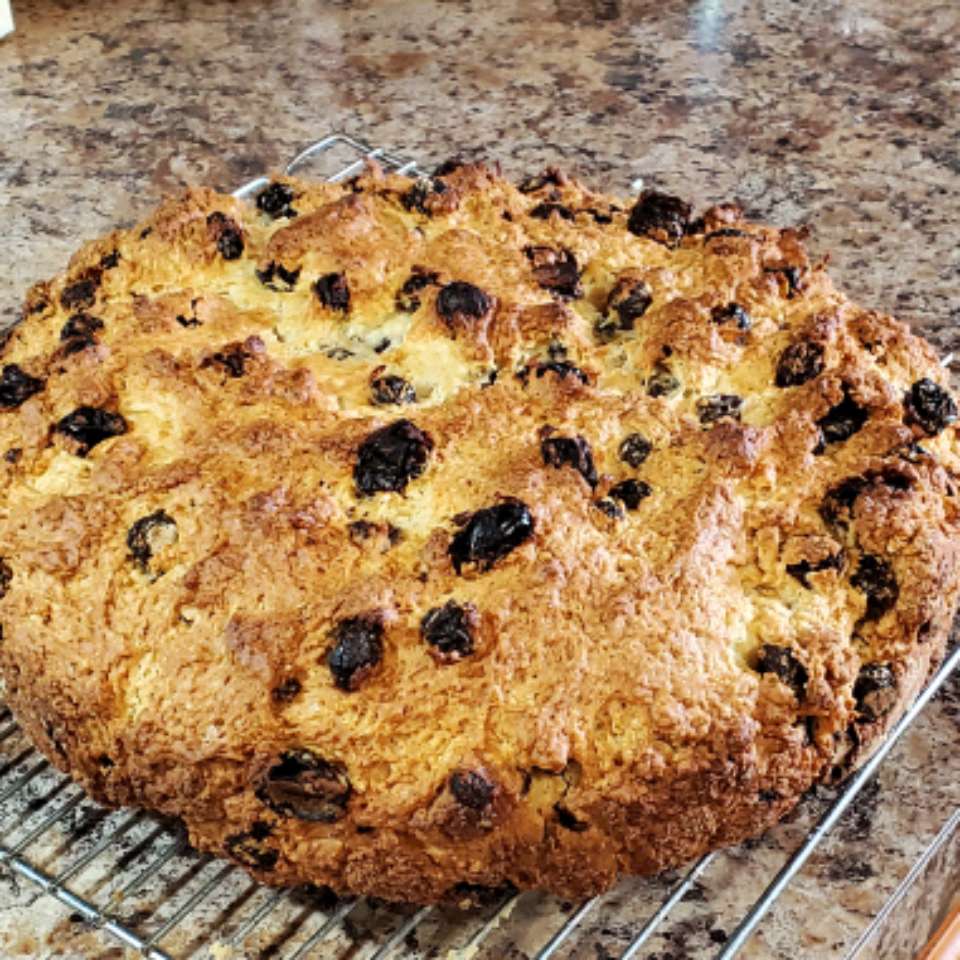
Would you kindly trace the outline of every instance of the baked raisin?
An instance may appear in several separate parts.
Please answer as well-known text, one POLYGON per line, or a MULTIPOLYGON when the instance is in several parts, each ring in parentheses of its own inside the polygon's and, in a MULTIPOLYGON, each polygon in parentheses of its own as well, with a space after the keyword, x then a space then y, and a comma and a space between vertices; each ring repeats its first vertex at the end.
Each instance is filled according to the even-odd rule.
POLYGON ((466 322, 480 320, 488 314, 492 307, 492 300, 484 291, 472 284, 464 281, 454 281, 443 286, 438 294, 436 302, 437 312, 451 330, 457 321, 466 322))
POLYGON ((633 330, 636 321, 644 315, 652 303, 653 297, 650 287, 643 281, 622 279, 615 284, 608 297, 606 305, 606 314, 615 313, 618 320, 618 326, 620 330, 633 330))
POLYGON ((546 436, 541 441, 541 452, 544 464, 558 469, 568 465, 579 472, 591 487, 595 487, 597 482, 597 476, 589 444, 581 435, 574 438, 559 436, 546 436))
POLYGON ((866 620, 874 620, 879 618, 896 603, 899 593, 898 584, 892 567, 887 561, 870 554, 864 554, 860 559, 857 569, 851 577, 851 586, 867 595, 866 620))
POLYGON ((775 273, 783 277, 787 286, 787 290, 786 295, 788 299, 793 299, 797 294, 802 292, 801 280, 802 274, 800 268, 793 266, 781 266, 779 267, 764 267, 764 271, 768 273, 775 273))
POLYGON ((72 439, 77 444, 76 455, 85 457, 93 447, 106 440, 126 433, 128 428, 126 421, 120 414, 89 406, 81 406, 57 422, 53 430, 72 439))
POLYGON ((99 267, 104 270, 115 268, 118 264, 121 257, 118 250, 113 250, 113 251, 102 256, 99 262, 99 267))
POLYGON ((824 368, 823 345, 809 341, 800 341, 787 347, 778 359, 775 382, 778 387, 789 387, 801 385, 820 374, 824 368))
POLYGON ((957 419, 958 413, 956 403, 948 392, 928 378, 922 378, 913 384, 904 401, 905 414, 904 422, 908 424, 918 424, 928 436, 934 436, 957 419))
POLYGON ((326 654, 326 661, 337 687, 345 691, 355 691, 381 661, 383 656, 383 627, 378 615, 366 614, 341 620, 331 632, 330 637, 332 643, 326 654))
POLYGON ((629 231, 638 236, 646 236, 666 244, 675 244, 680 241, 687 229, 690 221, 691 206, 679 198, 654 191, 644 191, 631 209, 627 225, 629 231))
POLYGON ((294 194, 291 188, 284 184, 275 181, 270 184, 256 196, 256 205, 258 209, 272 218, 291 217, 296 215, 296 211, 290 206, 294 199, 294 194))
POLYGON ((786 572, 795 578, 807 589, 812 589, 807 576, 813 572, 818 572, 831 569, 842 570, 845 559, 843 550, 836 554, 830 555, 818 561, 812 563, 805 559, 793 564, 786 564, 786 572))
POLYGON ((344 313, 349 312, 351 299, 349 288, 345 274, 341 272, 332 272, 324 275, 316 280, 313 286, 314 293, 324 307, 344 313))
POLYGON ((580 282, 580 273, 575 256, 571 251, 565 248, 556 249, 548 246, 528 246, 523 250, 533 267, 533 275, 539 286, 564 299, 572 299, 582 296, 582 288, 580 282))
POLYGON ((446 193, 447 186, 442 180, 425 178, 418 181, 400 197, 401 203, 408 211, 416 211, 429 217, 431 211, 426 205, 428 198, 432 195, 446 193))
POLYGON ((13 571, 5 559, 0 558, 0 598, 4 597, 8 591, 11 582, 13 577, 13 571))
POLYGON ((647 394, 652 397, 667 396, 673 394, 680 388, 680 383, 677 377, 672 373, 667 365, 657 361, 647 381, 647 394))
POLYGON ((632 467, 637 468, 648 458, 653 448, 651 443, 639 433, 633 433, 626 436, 621 443, 618 450, 619 459, 632 467))
POLYGON ((230 835, 225 839, 225 847, 228 855, 246 867, 263 870, 273 870, 279 858, 279 852, 271 847, 265 842, 272 832, 269 825, 261 821, 255 821, 249 832, 230 835))
POLYGON ((27 374, 18 364, 4 364, 0 380, 0 408, 12 409, 20 406, 30 397, 44 389, 45 381, 27 374))
POLYGON ((408 420, 402 419, 371 433, 360 445, 354 472, 354 478, 359 492, 364 495, 380 492, 403 492, 410 481, 417 478, 423 473, 434 445, 431 437, 408 420))
POLYGON ((785 647, 766 643, 760 647, 757 655, 755 668, 760 674, 773 673, 794 691, 798 701, 802 701, 805 695, 806 686, 808 679, 808 672, 791 650, 785 647))
POLYGON ((736 395, 728 394, 718 394, 701 398, 697 402, 696 407, 699 419, 702 424, 712 424, 724 418, 740 419, 742 403, 742 398, 736 395))
POLYGON ((622 508, 612 499, 608 497, 604 497, 593 501, 593 505, 603 513, 613 519, 621 519, 624 515, 622 508))
POLYGON ((444 606, 430 609, 422 619, 420 629, 422 638, 433 648, 432 652, 442 661, 452 663, 472 654, 474 650, 474 638, 478 621, 478 615, 475 607, 469 603, 462 605, 451 599, 444 606))
POLYGON ((279 703, 288 703, 295 699, 297 695, 301 692, 302 686, 300 681, 295 677, 288 677, 271 690, 271 697, 274 702, 279 703))
POLYGON ((101 273, 99 269, 95 268, 87 271, 83 279, 78 280, 65 287, 61 294, 60 301, 63 308, 67 310, 80 310, 93 306, 96 298, 96 291, 101 279, 101 273))
POLYGON ((894 674, 888 664, 873 663, 862 666, 853 689, 853 694, 859 714, 868 723, 883 717, 897 702, 897 686, 894 674))
POLYGON ((268 288, 277 292, 289 292, 294 289, 299 278, 301 269, 288 270, 281 264, 272 261, 262 270, 256 270, 256 276, 261 283, 268 288))
POLYGON ((551 373, 562 379, 569 377, 573 377, 584 384, 589 384, 589 377, 585 372, 568 361, 564 360, 556 361, 540 362, 536 364, 535 372, 537 379, 543 378, 547 373, 551 373))
POLYGON ((188 317, 184 315, 177 315, 175 318, 176 322, 181 326, 185 328, 189 328, 201 326, 202 322, 195 316, 188 317))
POLYGON ((461 805, 473 810, 481 811, 489 807, 493 800, 496 792, 496 787, 484 773, 474 770, 458 770, 451 775, 449 783, 452 794, 461 805))
POLYGON ((491 507, 482 509, 470 515, 461 530, 454 535, 448 549, 455 571, 459 574, 464 564, 477 563, 479 570, 489 570, 496 561, 504 557, 532 537, 534 530, 534 520, 525 504, 516 499, 510 498, 491 507))
POLYGON ((723 306, 718 306, 711 309, 711 318, 714 323, 721 325, 729 323, 735 323, 738 329, 745 331, 751 329, 751 320, 748 314, 740 305, 735 302, 731 302, 723 306))
POLYGON ((561 803, 558 802, 554 804, 554 812, 559 825, 565 829, 575 832, 583 832, 589 829, 589 824, 579 819, 561 803))
POLYGON ((227 344, 223 349, 203 359, 200 365, 204 369, 215 365, 232 378, 240 378, 245 374, 247 363, 254 359, 254 354, 241 343, 227 344))
POLYGON ((440 177, 447 176, 465 166, 467 162, 463 157, 458 155, 440 163, 433 172, 433 177, 440 177))
POLYGON ((847 526, 853 521, 853 508, 856 501, 868 484, 866 477, 856 476, 848 478, 832 488, 828 489, 819 510, 821 517, 829 524, 836 526, 847 526))
POLYGON ((612 210, 613 211, 617 210, 611 206, 611 212, 606 212, 593 208, 583 208, 582 212, 591 216, 595 223, 603 225, 609 224, 613 222, 612 210))
POLYGON ((525 178, 518 186, 519 191, 525 194, 535 192, 548 185, 556 187, 562 186, 565 181, 564 175, 556 167, 550 167, 540 174, 525 178))
POLYGON ((843 400, 831 408, 817 423, 820 430, 821 438, 814 452, 819 454, 825 450, 826 445, 845 441, 862 429, 869 416, 869 411, 854 400, 845 386, 843 400))
POLYGON ((258 799, 278 814, 312 822, 332 823, 343 817, 353 790, 344 764, 325 760, 309 749, 301 748, 282 753, 275 764, 266 771, 255 792, 258 799))
POLYGON ((96 343, 96 331, 103 329, 104 325, 102 319, 83 312, 79 312, 70 316, 61 329, 59 334, 60 340, 66 344, 65 349, 66 354, 72 354, 96 343))
POLYGON ((208 227, 216 242, 217 248, 224 260, 236 260, 242 256, 244 249, 244 243, 241 229, 234 220, 221 212, 215 211, 207 217, 208 227))
POLYGON ((161 509, 139 519, 133 524, 128 532, 126 541, 131 557, 143 570, 147 570, 151 559, 155 552, 176 541, 178 535, 176 521, 161 509))
POLYGON ((10 464, 14 464, 18 463, 22 456, 23 451, 22 448, 16 447, 10 447, 4 454, 3 460, 10 464))
POLYGON ((414 387, 403 378, 397 375, 389 374, 373 378, 371 385, 372 403, 379 405, 399 405, 416 403, 417 399, 414 387))
POLYGON ((541 202, 531 209, 527 214, 531 217, 537 219, 545 220, 549 219, 551 215, 555 213, 563 219, 570 221, 575 220, 575 215, 569 208, 562 204, 554 202, 541 202))
POLYGON ((411 275, 404 283, 398 292, 395 299, 396 306, 399 311, 407 313, 413 313, 421 307, 421 299, 417 294, 426 287, 438 283, 438 273, 434 271, 428 271, 421 267, 413 266, 411 275))
POLYGON ((623 503, 628 510, 636 510, 642 500, 650 496, 652 492, 651 487, 645 481, 633 479, 627 479, 611 487, 609 495, 623 503))

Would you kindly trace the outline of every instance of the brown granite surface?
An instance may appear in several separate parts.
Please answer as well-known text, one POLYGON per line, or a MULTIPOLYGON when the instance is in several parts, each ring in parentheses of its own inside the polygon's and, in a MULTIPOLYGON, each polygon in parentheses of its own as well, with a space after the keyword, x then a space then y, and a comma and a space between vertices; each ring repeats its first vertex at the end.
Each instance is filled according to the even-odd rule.
MULTIPOLYGON (((600 186, 625 192, 636 178, 703 203, 737 197, 753 215, 779 223, 810 223, 815 251, 831 253, 835 278, 856 298, 909 320, 945 352, 960 348, 960 4, 935 0, 757 0, 533 0, 341 2, 57 2, 14 0, 18 32, 0 44, 0 325, 15 320, 24 288, 61 268, 79 240, 141 215, 164 193, 192 180, 228 188, 286 159, 313 137, 337 128, 430 162, 458 152, 486 154, 514 174, 558 162, 600 186)), ((877 781, 794 884, 744 954, 751 957, 844 957, 960 802, 960 685, 954 682, 894 751, 877 781)), ((712 956, 735 919, 806 829, 820 801, 813 798, 796 818, 758 843, 720 856, 644 954, 661 960, 712 956)), ((8 884, 0 894, 0 955, 101 957, 96 936, 73 937, 68 928, 8 884)), ((628 882, 601 904, 560 957, 615 957, 668 881, 628 882)), ((525 899, 491 942, 489 957, 527 957, 540 946, 556 918, 557 904, 525 899)), ((956 859, 943 854, 919 878, 933 889, 957 873, 933 868, 956 859)), ((856 956, 905 956, 880 947, 896 939, 876 935, 856 956)), ((912 920, 922 928, 924 905, 938 897, 913 896, 912 920)))

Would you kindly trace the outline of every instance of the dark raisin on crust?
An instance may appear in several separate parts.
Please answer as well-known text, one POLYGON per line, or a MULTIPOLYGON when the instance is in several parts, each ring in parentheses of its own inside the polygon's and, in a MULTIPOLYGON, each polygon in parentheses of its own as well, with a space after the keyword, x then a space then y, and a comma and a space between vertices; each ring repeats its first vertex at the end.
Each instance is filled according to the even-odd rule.
POLYGON ((653 303, 653 295, 649 286, 643 281, 622 279, 615 284, 608 297, 606 305, 606 314, 616 313, 619 323, 619 330, 634 330, 635 321, 641 318, 653 303))
POLYGON ((296 211, 290 206, 294 199, 294 194, 291 188, 276 181, 271 183, 256 196, 256 205, 258 209, 272 218, 291 217, 296 216, 296 211))
POLYGON ((101 279, 101 271, 97 268, 93 268, 85 272, 84 277, 73 282, 66 286, 62 292, 60 298, 61 306, 67 310, 81 310, 93 306, 96 298, 96 292, 101 279))
POLYGON ((620 460, 635 468, 639 467, 649 456, 653 448, 649 440, 638 433, 631 433, 624 438, 618 449, 618 455, 620 460))
POLYGON ((313 285, 314 292, 321 304, 326 308, 344 313, 350 312, 350 292, 346 277, 343 272, 332 272, 319 277, 313 285))
POLYGON ((844 385, 844 393, 842 401, 834 406, 816 423, 820 430, 821 439, 814 452, 818 454, 824 452, 826 445, 844 442, 860 430, 866 423, 869 417, 869 410, 856 402, 851 395, 848 388, 844 385))
POLYGON ((806 340, 802 340, 788 346, 779 357, 774 381, 778 387, 789 387, 801 385, 819 375, 824 368, 823 345, 806 340))
POLYGON ((669 245, 678 243, 686 232, 690 221, 691 206, 680 198, 654 191, 648 190, 643 192, 630 210, 627 227, 630 232, 638 236, 646 236, 669 245))
POLYGON ((792 299, 802 292, 801 280, 802 272, 799 267, 789 266, 772 266, 764 267, 764 271, 768 273, 774 273, 783 277, 787 285, 787 299, 792 299))
POLYGON ((464 281, 454 281, 443 286, 436 299, 437 312, 450 329, 454 328, 456 321, 467 322, 479 320, 486 316, 492 308, 492 300, 484 291, 472 284, 464 281))
POLYGON ((383 627, 379 616, 374 613, 342 619, 331 631, 330 638, 332 642, 326 654, 326 661, 337 687, 348 692, 355 691, 381 661, 383 656, 383 627))
POLYGON ((294 289, 299 278, 301 269, 288 270, 281 264, 271 261, 264 269, 255 271, 258 280, 266 287, 277 292, 289 292, 294 289))
MULTIPOLYGON (((567 360, 550 360, 537 363, 534 368, 537 379, 541 379, 548 373, 553 374, 562 380, 572 377, 586 385, 590 383, 588 374, 567 360)), ((525 383, 529 375, 529 367, 524 367, 517 376, 525 383)))
POLYGON ((236 260, 242 256, 244 249, 244 244, 242 231, 235 220, 219 211, 215 211, 207 216, 207 225, 216 242, 217 248, 224 260, 236 260))
POLYGON ((609 224, 613 222, 612 212, 616 209, 611 207, 611 212, 606 212, 593 208, 583 208, 582 212, 591 216, 595 223, 603 225, 609 224))
POLYGON ((76 455, 85 457, 93 447, 113 437, 125 434, 128 428, 125 420, 120 414, 89 406, 81 406, 57 422, 54 431, 72 439, 77 444, 76 455))
POLYGON ((808 673, 806 669, 789 648, 772 644, 765 643, 760 648, 757 654, 755 668, 760 674, 773 673, 782 681, 793 690, 799 702, 804 699, 808 677, 808 673))
POLYGON ((786 572, 795 578, 807 589, 812 589, 811 585, 808 580, 808 575, 813 572, 818 572, 833 569, 840 571, 844 568, 845 557, 842 550, 813 563, 806 560, 802 560, 796 563, 786 565, 786 572))
POLYGON ((426 204, 427 200, 433 194, 441 194, 447 191, 447 186, 441 179, 423 178, 414 183, 400 198, 401 203, 407 211, 416 211, 424 215, 430 216, 430 211, 426 204))
POLYGON ((59 336, 61 341, 65 343, 65 352, 70 355, 92 345, 96 342, 96 331, 103 329, 104 324, 101 319, 84 312, 79 312, 70 316, 61 328, 59 336))
POLYGON ((10 464, 16 464, 21 459, 23 451, 21 447, 12 447, 5 452, 3 457, 4 461, 10 464))
POLYGON ((714 239, 720 238, 743 237, 748 237, 752 235, 749 232, 735 228, 721 228, 705 234, 703 241, 705 244, 714 239))
POLYGON ((0 379, 0 408, 11 409, 17 408, 32 396, 44 389, 45 381, 27 374, 18 364, 11 363, 4 365, 0 379))
POLYGON ((622 508, 612 499, 608 497, 604 497, 593 501, 593 505, 604 514, 613 519, 621 519, 624 515, 622 508))
POLYGON ((554 804, 554 811, 557 821, 561 827, 574 832, 583 832, 589 829, 589 824, 579 819, 561 803, 558 802, 554 804))
POLYGON ((175 318, 176 322, 181 326, 185 328, 199 327, 203 324, 197 317, 193 316, 188 317, 184 315, 177 315, 175 318))
POLYGON ((554 213, 563 219, 570 221, 574 220, 575 216, 568 206, 555 202, 541 202, 528 211, 529 216, 536 219, 547 220, 554 213))
POLYGON ((748 313, 736 302, 731 302, 725 305, 713 307, 711 311, 711 318, 712 322, 719 325, 723 325, 729 323, 734 323, 738 329, 745 331, 751 329, 751 320, 748 313))
POLYGON ((867 598, 866 620, 879 619, 884 613, 895 605, 899 595, 899 589, 895 574, 889 562, 870 554, 864 554, 860 559, 857 569, 851 577, 850 583, 856 589, 866 594, 867 598))
POLYGON ((279 858, 279 851, 272 848, 265 842, 272 832, 269 825, 261 821, 255 821, 249 832, 238 833, 228 836, 225 841, 225 848, 228 855, 243 865, 251 868, 263 870, 273 870, 279 858))
POLYGON ((288 703, 295 699, 302 689, 301 681, 295 677, 287 677, 271 690, 271 699, 277 703, 288 703))
POLYGON ((113 250, 113 251, 102 256, 99 262, 99 267, 104 270, 114 269, 118 264, 121 258, 121 256, 118 250, 113 250))
POLYGON ((549 167, 540 174, 525 178, 518 186, 520 192, 526 194, 538 191, 546 186, 561 187, 565 181, 563 174, 555 167, 549 167))
POLYGON ((592 488, 596 486, 598 479, 589 444, 583 436, 572 437, 543 435, 540 446, 543 463, 558 469, 567 466, 577 471, 592 488))
POLYGON ((254 354, 243 345, 239 343, 227 344, 223 349, 204 358, 200 365, 201 368, 217 367, 232 378, 240 378, 245 374, 248 361, 254 359, 254 354))
POLYGON ((301 748, 281 753, 278 761, 265 772, 256 788, 256 795, 259 800, 278 814, 312 822, 333 823, 343 818, 353 790, 344 764, 324 759, 309 749, 301 748))
POLYGON ((574 253, 565 248, 556 249, 548 246, 535 245, 524 248, 524 252, 531 264, 534 278, 540 287, 563 299, 574 299, 582 296, 583 292, 580 282, 580 273, 574 253))
POLYGON ((655 365, 647 381, 647 395, 654 397, 673 395, 680 387, 680 381, 673 374, 667 365, 659 360, 655 365))
POLYGON ((928 378, 922 378, 914 383, 904 399, 904 422, 908 424, 916 424, 929 436, 934 436, 957 419, 958 412, 956 403, 947 391, 928 378))
POLYGON ((0 598, 4 597, 8 591, 11 582, 13 577, 13 572, 11 568, 4 558, 0 558, 0 598))
POLYGON ((417 294, 426 287, 437 283, 439 274, 434 271, 430 271, 418 266, 414 266, 410 276, 404 283, 396 295, 395 303, 398 310, 407 313, 413 313, 421 307, 421 299, 417 294))
POLYGON ((126 540, 131 557, 143 570, 147 570, 154 552, 175 539, 177 531, 176 521, 163 510, 160 509, 137 520, 129 529, 126 540))
POLYGON ((511 498, 493 506, 479 510, 469 516, 461 529, 453 537, 448 549, 456 573, 460 575, 463 565, 475 562, 480 570, 489 570, 497 560, 501 559, 532 537, 534 530, 534 521, 527 506, 517 499, 511 498))
POLYGON ((399 405, 416 403, 417 399, 416 392, 413 386, 402 377, 392 374, 387 374, 374 378, 371 382, 371 398, 373 403, 377 405, 399 405))
POLYGON ((403 492, 410 481, 419 477, 424 471, 434 445, 430 436, 405 418, 369 434, 360 445, 353 475, 360 495, 368 495, 379 492, 403 492))
POLYGON ((472 604, 461 604, 451 599, 441 607, 436 607, 429 610, 422 620, 420 626, 420 633, 425 642, 430 645, 434 654, 443 662, 452 663, 471 655, 474 651, 474 638, 478 617, 476 609, 472 604))
POLYGON ((454 798, 463 806, 469 809, 477 811, 485 810, 493 801, 496 791, 496 787, 484 773, 476 770, 456 770, 449 779, 449 785, 454 798))
POLYGON ((898 694, 895 677, 889 665, 877 663, 870 663, 862 667, 853 688, 853 694, 858 712, 863 720, 871 722, 885 715, 896 703, 898 694))
POLYGON ((628 479, 615 484, 609 491, 609 496, 621 502, 628 510, 634 510, 638 508, 642 500, 650 496, 652 492, 651 486, 642 480, 628 479))
POLYGON ((433 177, 442 177, 450 175, 466 165, 467 161, 464 157, 457 155, 442 162, 433 170, 433 177))
POLYGON ((867 478, 862 476, 854 476, 847 479, 827 490, 819 510, 821 517, 829 524, 833 526, 847 526, 853 521, 853 508, 856 501, 868 484, 867 478))
POLYGON ((728 394, 717 394, 698 399, 696 406, 698 416, 701 423, 705 425, 714 423, 724 418, 740 419, 742 403, 742 398, 736 395, 728 394))

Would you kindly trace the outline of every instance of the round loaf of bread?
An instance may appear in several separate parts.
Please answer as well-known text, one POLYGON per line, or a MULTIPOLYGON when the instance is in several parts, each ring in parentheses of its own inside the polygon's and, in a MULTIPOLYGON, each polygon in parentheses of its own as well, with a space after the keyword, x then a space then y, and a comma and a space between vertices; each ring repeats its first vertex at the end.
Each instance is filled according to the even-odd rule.
POLYGON ((371 169, 343 185, 278 177, 251 204, 207 189, 189 189, 136 226, 82 246, 64 274, 36 286, 3 349, 0 383, 0 665, 14 712, 43 753, 103 803, 138 805, 183 819, 195 847, 233 858, 268 884, 310 883, 397 900, 466 902, 487 887, 541 888, 575 898, 605 890, 621 875, 654 872, 756 834, 785 814, 814 783, 841 780, 901 714, 942 656, 958 593, 957 409, 933 350, 899 322, 848 302, 804 251, 802 231, 749 224, 735 205, 716 206, 697 219, 679 198, 649 191, 628 202, 597 194, 552 169, 515 187, 481 164, 450 162, 420 181, 371 169))

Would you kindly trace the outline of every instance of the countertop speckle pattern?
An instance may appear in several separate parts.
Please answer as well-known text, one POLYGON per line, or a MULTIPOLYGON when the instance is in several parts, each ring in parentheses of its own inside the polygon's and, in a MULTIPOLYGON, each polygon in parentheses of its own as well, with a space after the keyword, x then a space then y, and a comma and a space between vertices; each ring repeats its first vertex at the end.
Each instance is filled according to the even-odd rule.
MULTIPOLYGON (((455 0, 263 4, 252 0, 88 3, 17 0, 17 33, 0 44, 0 221, 3 225, 0 326, 15 320, 28 284, 59 271, 80 240, 138 218, 164 194, 192 181, 230 188, 289 159, 304 143, 335 128, 431 163, 461 152, 497 160, 510 175, 557 163, 597 186, 626 194, 635 180, 690 197, 697 205, 736 197, 752 215, 778 224, 809 223, 814 252, 831 255, 834 279, 856 299, 907 320, 946 352, 960 349, 960 110, 960 5, 936 0, 769 0, 455 0)), ((794 884, 746 951, 747 957, 844 957, 960 801, 960 686, 953 681, 896 748, 876 781, 794 884)), ((645 954, 663 960, 713 956, 738 909, 749 903, 811 822, 821 801, 812 797, 795 817, 764 839, 719 857, 645 954)), ((37 905, 10 884, 0 887, 0 955, 102 957, 98 939, 37 905)), ((616 957, 667 881, 627 882, 604 901, 559 957, 616 957)), ((564 906, 545 902, 527 903, 492 942, 490 956, 524 958, 536 951, 564 906)), ((912 911, 919 940, 940 903, 912 911)), ((857 956, 897 956, 876 946, 892 939, 877 934, 857 956)), ((935 890, 937 870, 922 873, 935 890)))

